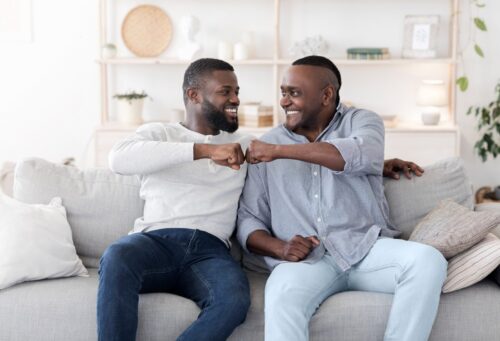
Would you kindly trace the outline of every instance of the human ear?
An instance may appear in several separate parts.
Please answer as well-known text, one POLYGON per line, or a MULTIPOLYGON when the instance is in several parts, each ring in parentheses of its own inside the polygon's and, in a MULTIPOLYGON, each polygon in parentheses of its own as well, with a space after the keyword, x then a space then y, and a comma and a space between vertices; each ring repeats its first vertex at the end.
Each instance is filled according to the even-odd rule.
POLYGON ((192 103, 196 104, 200 103, 198 89, 194 88, 188 88, 187 91, 187 95, 188 101, 192 102, 192 103))
POLYGON ((327 86, 324 90, 322 100, 323 105, 327 105, 331 103, 331 102, 335 102, 336 97, 336 93, 334 87, 330 85, 331 86, 327 86))

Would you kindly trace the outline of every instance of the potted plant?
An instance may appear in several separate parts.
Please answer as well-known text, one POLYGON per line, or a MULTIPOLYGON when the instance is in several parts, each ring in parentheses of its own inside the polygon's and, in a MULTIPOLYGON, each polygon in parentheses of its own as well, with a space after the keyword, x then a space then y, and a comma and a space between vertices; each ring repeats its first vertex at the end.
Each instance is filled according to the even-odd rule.
POLYGON ((144 98, 149 97, 143 90, 141 93, 135 91, 131 91, 126 93, 116 94, 112 97, 118 99, 118 111, 117 118, 119 122, 129 124, 140 124, 143 122, 142 117, 142 111, 144 102, 144 98))
POLYGON ((495 88, 495 99, 486 106, 470 106, 467 112, 467 116, 473 113, 478 120, 477 130, 483 136, 475 143, 474 148, 484 163, 486 161, 489 154, 495 158, 500 154, 500 79, 495 88))

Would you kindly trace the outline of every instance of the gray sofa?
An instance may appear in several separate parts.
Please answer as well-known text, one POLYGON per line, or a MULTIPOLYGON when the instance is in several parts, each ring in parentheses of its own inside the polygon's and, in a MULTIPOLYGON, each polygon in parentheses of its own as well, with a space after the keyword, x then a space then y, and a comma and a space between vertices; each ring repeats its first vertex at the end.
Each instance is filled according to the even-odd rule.
MULTIPOLYGON (((106 246, 130 230, 135 218, 141 215, 143 204, 139 198, 139 181, 134 177, 117 176, 106 170, 91 170, 81 171, 75 168, 53 164, 39 159, 29 159, 17 164, 14 186, 14 198, 27 203, 48 203, 53 196, 61 196, 67 211, 77 252, 90 272, 90 277, 77 277, 26 282, 0 291, 0 341, 29 340, 96 340, 96 297, 98 281, 98 261, 106 246)), ((500 289, 492 276, 473 286, 442 296, 438 314, 430 339, 442 341, 483 341, 500 340, 500 289)), ((472 207, 472 192, 459 160, 448 160, 427 168, 424 177, 398 181, 386 180, 385 189, 394 222, 400 227, 407 237, 416 223, 441 199, 450 197, 461 203, 472 207)), ((332 296, 323 303, 310 322, 311 340, 382 340, 393 295, 364 292, 344 292, 332 296)), ((170 294, 156 293, 140 295, 138 340, 174 340, 198 315, 199 309, 192 301, 170 294)), ((263 340, 263 321, 264 291, 267 274, 258 271, 258 264, 251 258, 241 254, 239 246, 235 244, 232 253, 245 266, 251 285, 252 303, 245 323, 236 329, 229 340, 263 340)))

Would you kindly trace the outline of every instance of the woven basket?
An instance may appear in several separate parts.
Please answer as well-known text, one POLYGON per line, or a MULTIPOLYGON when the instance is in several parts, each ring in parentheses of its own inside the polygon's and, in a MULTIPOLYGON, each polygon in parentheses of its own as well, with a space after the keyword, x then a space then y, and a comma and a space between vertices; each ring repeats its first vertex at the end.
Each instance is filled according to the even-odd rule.
POLYGON ((171 41, 172 33, 172 26, 171 21, 167 14, 159 7, 151 5, 141 5, 129 11, 123 22, 121 32, 123 41, 129 50, 137 56, 142 57, 155 57, 161 54, 167 47, 171 41))

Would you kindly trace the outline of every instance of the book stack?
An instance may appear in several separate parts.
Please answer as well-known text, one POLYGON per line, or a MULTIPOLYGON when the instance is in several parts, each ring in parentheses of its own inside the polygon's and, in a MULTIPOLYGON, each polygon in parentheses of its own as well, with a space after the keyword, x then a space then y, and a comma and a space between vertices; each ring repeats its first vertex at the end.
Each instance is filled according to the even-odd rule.
POLYGON ((347 59, 364 60, 377 60, 388 59, 390 58, 389 49, 387 48, 348 48, 347 51, 347 59))
POLYGON ((272 106, 263 106, 259 104, 249 103, 245 104, 241 104, 238 111, 238 118, 240 126, 253 127, 266 127, 273 126, 273 110, 272 106))

